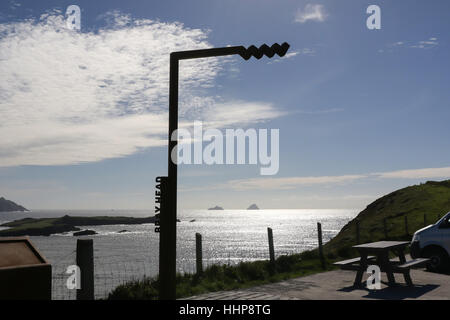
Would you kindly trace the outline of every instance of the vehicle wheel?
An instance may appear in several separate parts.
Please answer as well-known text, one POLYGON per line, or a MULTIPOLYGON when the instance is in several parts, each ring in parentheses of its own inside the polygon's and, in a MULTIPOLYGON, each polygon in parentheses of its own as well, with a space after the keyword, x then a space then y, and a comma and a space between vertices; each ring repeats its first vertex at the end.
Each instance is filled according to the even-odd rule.
POLYGON ((427 270, 433 272, 440 272, 447 271, 447 270, 449 266, 449 258, 447 253, 443 250, 439 248, 431 248, 425 250, 423 256, 430 259, 430 261, 427 265, 427 270))

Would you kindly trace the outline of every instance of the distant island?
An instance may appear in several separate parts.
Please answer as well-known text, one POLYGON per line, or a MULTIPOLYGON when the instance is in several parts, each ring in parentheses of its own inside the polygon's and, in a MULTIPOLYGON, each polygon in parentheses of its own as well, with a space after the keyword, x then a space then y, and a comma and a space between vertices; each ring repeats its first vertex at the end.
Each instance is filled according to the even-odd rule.
POLYGON ((5 236, 22 236, 26 235, 31 236, 48 236, 52 234, 75 231, 79 231, 84 232, 78 227, 85 226, 108 225, 131 225, 149 223, 155 223, 155 217, 138 218, 130 217, 111 217, 105 216, 85 217, 69 216, 67 215, 59 218, 26 218, 2 224, 1 227, 8 227, 11 229, 0 230, 0 237, 5 236))
POLYGON ((247 209, 248 210, 259 210, 259 207, 255 204, 250 205, 247 209))
POLYGON ((19 211, 21 212, 26 211, 30 211, 28 210, 22 206, 19 205, 12 201, 8 200, 3 197, 1 197, 0 200, 0 212, 12 212, 19 211))
POLYGON ((221 207, 216 205, 215 207, 207 209, 210 210, 225 210, 221 207))

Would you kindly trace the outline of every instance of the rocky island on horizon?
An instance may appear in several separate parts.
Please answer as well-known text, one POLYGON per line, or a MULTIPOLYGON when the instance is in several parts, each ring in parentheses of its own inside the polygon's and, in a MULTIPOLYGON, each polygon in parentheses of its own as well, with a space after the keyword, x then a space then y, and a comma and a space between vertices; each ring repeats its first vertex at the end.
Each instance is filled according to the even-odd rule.
POLYGON ((216 205, 215 207, 209 208, 207 209, 210 210, 225 210, 221 207, 216 205))
POLYGON ((256 204, 252 204, 246 209, 249 210, 259 210, 259 208, 256 204))
POLYGON ((12 201, 8 200, 3 197, 0 197, 0 212, 16 212, 14 211, 20 212, 29 211, 29 210, 19 205, 12 201))

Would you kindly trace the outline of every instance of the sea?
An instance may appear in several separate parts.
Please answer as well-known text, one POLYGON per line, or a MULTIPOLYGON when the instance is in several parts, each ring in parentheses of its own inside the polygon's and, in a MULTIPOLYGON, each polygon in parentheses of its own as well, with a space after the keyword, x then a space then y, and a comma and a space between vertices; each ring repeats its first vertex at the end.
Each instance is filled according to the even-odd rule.
MULTIPOLYGON (((273 229, 273 237, 275 256, 297 253, 317 247, 318 243, 317 232, 317 222, 322 223, 323 241, 327 242, 339 232, 341 228, 357 215, 358 210, 338 209, 273 209, 269 210, 179 210, 177 228, 177 268, 179 273, 195 273, 195 235, 199 232, 202 236, 202 251, 204 267, 216 264, 236 264, 242 261, 255 261, 269 258, 267 227, 273 229)), ((153 224, 134 225, 85 226, 81 228, 97 231, 97 235, 75 237, 72 232, 47 236, 31 236, 31 241, 52 265, 53 282, 52 287, 52 299, 75 299, 76 293, 67 286, 70 274, 66 273, 68 267, 75 264, 76 243, 77 239, 90 238, 94 241, 95 296, 99 299, 106 298, 115 287, 131 280, 137 280, 158 274, 159 234, 155 233, 153 224)), ((28 212, 0 213, 0 224, 11 221, 28 217, 37 218, 71 216, 117 216, 146 217, 154 215, 153 211, 139 210, 36 210, 28 212)))

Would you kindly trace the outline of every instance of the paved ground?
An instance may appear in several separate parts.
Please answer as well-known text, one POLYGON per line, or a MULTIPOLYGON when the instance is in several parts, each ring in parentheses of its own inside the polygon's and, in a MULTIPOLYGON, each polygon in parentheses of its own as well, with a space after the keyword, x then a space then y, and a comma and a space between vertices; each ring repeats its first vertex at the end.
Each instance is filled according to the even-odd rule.
POLYGON ((242 290, 224 291, 195 296, 186 299, 191 300, 291 300, 304 299, 309 300, 314 299, 331 300, 390 299, 394 299, 398 300, 409 299, 429 300, 442 299, 450 300, 450 275, 436 274, 420 270, 411 270, 411 276, 415 285, 412 287, 406 287, 402 274, 394 274, 398 285, 393 287, 387 287, 387 279, 384 273, 382 275, 382 286, 380 290, 369 290, 365 288, 354 288, 353 283, 355 275, 355 271, 345 271, 340 270, 336 271, 326 272, 276 283, 264 285, 242 290))

